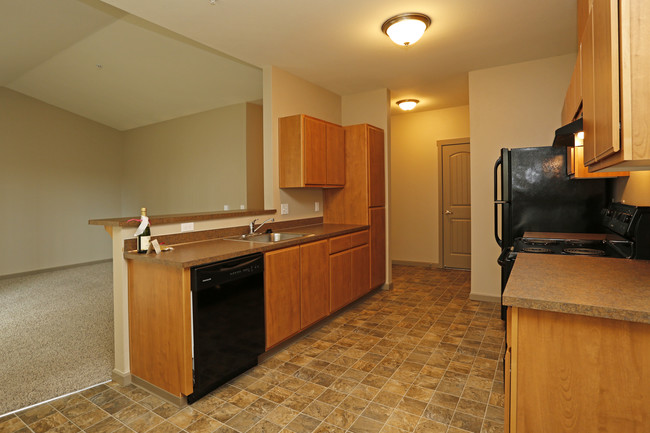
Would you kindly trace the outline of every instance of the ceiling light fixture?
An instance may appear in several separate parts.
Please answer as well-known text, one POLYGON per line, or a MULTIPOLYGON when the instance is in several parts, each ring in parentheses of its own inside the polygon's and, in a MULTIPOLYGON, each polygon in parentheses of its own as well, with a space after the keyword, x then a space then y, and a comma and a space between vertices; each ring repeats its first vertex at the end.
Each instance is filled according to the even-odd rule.
POLYGON ((431 19, 426 15, 419 13, 403 13, 390 18, 384 22, 381 28, 383 33, 387 34, 397 45, 409 46, 418 41, 431 23, 431 19))
POLYGON ((409 111, 413 109, 419 102, 419 100, 415 99, 403 99, 405 100, 400 100, 395 103, 401 108, 401 109, 405 111, 409 111))

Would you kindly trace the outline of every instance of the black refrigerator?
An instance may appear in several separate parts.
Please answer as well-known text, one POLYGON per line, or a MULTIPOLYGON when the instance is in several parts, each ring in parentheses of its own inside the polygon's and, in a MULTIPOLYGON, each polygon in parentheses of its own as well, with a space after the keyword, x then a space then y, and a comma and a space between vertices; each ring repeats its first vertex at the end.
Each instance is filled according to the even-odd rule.
MULTIPOLYGON (((609 184, 606 179, 571 179, 567 174, 567 152, 565 147, 502 148, 494 167, 494 232, 496 240, 502 250, 498 261, 501 266, 501 292, 503 293, 514 262, 502 259, 510 251, 515 239, 522 236, 525 231, 579 233, 601 233, 605 230, 600 223, 600 211, 607 206, 610 197, 609 184)), ((502 319, 506 310, 502 308, 502 319)))

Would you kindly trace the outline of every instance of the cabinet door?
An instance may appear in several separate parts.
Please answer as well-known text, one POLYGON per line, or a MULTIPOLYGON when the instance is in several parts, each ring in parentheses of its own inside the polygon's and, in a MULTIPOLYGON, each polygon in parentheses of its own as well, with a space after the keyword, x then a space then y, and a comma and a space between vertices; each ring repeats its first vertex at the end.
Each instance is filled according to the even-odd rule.
POLYGON ((385 207, 369 209, 370 231, 370 250, 371 288, 375 288, 383 284, 386 279, 386 252, 385 207))
POLYGON ((369 292, 370 290, 370 249, 368 244, 350 250, 351 266, 351 281, 352 299, 356 299, 369 292))
POLYGON ((301 304, 301 328, 304 328, 325 317, 329 314, 330 307, 329 280, 329 254, 328 241, 324 240, 304 245, 300 247, 301 304))
POLYGON ((317 185, 321 186, 327 184, 327 173, 326 169, 327 159, 327 124, 320 120, 308 117, 304 117, 304 144, 304 183, 307 185, 317 185))
POLYGON ((350 249, 342 252, 337 253, 330 256, 330 311, 333 312, 348 304, 352 300, 351 277, 351 254, 350 249))
POLYGON ((326 136, 327 140, 327 150, 326 183, 330 186, 343 186, 345 183, 345 150, 344 129, 340 126, 332 124, 326 124, 327 132, 326 136))
POLYGON ((592 46, 592 54, 584 53, 586 62, 590 55, 591 65, 583 64, 583 69, 590 68, 583 74, 590 74, 589 80, 593 86, 593 98, 591 107, 587 107, 588 100, 584 102, 586 108, 584 121, 590 125, 589 131, 585 130, 585 161, 588 165, 620 150, 619 108, 620 102, 619 83, 618 18, 618 1, 612 0, 594 0, 591 15, 587 22, 583 44, 583 50, 588 49, 588 41, 592 46))
POLYGON ((368 169, 369 177, 368 194, 369 192, 368 203, 369 207, 385 206, 385 184, 384 161, 384 134, 383 130, 368 126, 368 169))
POLYGON ((300 256, 300 248, 298 246, 265 253, 265 309, 266 331, 266 345, 267 349, 296 333, 300 330, 300 256))

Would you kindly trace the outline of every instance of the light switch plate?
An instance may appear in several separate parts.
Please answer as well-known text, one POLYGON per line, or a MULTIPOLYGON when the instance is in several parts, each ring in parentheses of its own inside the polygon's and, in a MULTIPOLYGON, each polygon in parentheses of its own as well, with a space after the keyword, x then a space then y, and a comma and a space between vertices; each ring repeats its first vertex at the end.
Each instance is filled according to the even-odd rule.
POLYGON ((314 211, 317 212, 320 210, 320 204, 317 200, 315 203, 314 201, 314 211))
POLYGON ((281 204, 281 215, 287 215, 289 212, 289 208, 288 204, 284 203, 286 204, 281 204))
POLYGON ((192 222, 188 223, 182 223, 181 226, 181 232, 182 232, 194 231, 194 223, 192 222))

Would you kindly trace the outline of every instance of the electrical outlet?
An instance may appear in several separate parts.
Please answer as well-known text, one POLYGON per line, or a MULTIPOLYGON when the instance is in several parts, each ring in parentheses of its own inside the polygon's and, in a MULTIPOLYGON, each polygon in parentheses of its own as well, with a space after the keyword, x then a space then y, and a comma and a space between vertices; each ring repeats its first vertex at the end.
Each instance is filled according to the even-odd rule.
POLYGON ((245 205, 243 204, 241 204, 240 207, 240 209, 243 209, 241 210, 245 209, 245 205))
POLYGON ((224 211, 230 210, 230 209, 229 205, 224 205, 224 211))
POLYGON ((181 226, 181 232, 182 232, 194 231, 194 223, 192 222, 188 223, 182 223, 181 226))
POLYGON ((320 204, 317 200, 315 203, 314 201, 314 211, 317 212, 320 210, 320 204))
POLYGON ((286 204, 281 204, 281 215, 285 215, 289 214, 289 205, 285 203, 286 204))

